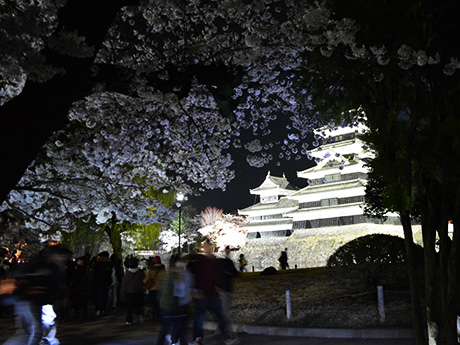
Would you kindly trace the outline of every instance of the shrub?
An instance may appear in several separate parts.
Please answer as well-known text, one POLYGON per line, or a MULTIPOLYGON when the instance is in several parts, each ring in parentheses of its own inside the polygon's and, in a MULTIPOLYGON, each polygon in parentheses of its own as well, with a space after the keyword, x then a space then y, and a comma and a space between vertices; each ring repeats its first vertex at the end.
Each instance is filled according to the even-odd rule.
POLYGON ((386 285, 398 282, 405 281, 406 275, 406 253, 404 239, 396 236, 380 234, 371 234, 354 239, 341 247, 328 259, 327 266, 333 268, 335 277, 351 287, 354 283, 349 282, 359 276, 367 286, 374 288, 378 285, 386 285))
POLYGON ((277 274, 277 271, 275 267, 271 266, 266 268, 259 274, 262 276, 274 275, 277 274))

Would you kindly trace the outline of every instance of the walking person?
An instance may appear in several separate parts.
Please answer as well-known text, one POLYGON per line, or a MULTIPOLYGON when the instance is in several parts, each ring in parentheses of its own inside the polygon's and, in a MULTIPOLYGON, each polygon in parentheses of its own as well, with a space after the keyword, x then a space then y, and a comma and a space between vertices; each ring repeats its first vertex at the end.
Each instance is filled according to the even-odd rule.
POLYGON ((242 272, 247 271, 246 267, 247 265, 247 261, 244 256, 244 254, 240 254, 238 262, 239 262, 239 268, 240 272, 242 272))
POLYGON ((285 250, 281 252, 281 254, 279 258, 278 259, 281 269, 284 270, 288 268, 289 268, 287 252, 287 248, 285 248, 285 250))
POLYGON ((165 335, 170 334, 175 344, 179 340, 180 345, 188 345, 186 334, 186 326, 191 298, 192 279, 186 268, 186 261, 178 255, 172 258, 170 269, 168 272, 162 274, 162 277, 158 285, 158 297, 160 308, 162 326, 157 339, 156 345, 164 345, 165 335))
POLYGON ((26 264, 22 265, 13 273, 12 277, 15 281, 10 292, 15 294, 13 298, 15 314, 20 320, 25 333, 24 335, 19 334, 15 337, 7 341, 6 344, 15 345, 37 345, 44 340, 49 344, 54 345, 58 345, 59 341, 56 338, 56 315, 52 306, 59 302, 58 297, 63 295, 59 293, 60 286, 59 282, 66 268, 66 264, 70 259, 71 255, 71 251, 64 247, 60 246, 48 247, 41 251, 38 257, 31 260, 26 264))
POLYGON ((149 260, 149 264, 144 281, 144 285, 148 293, 148 297, 151 313, 152 320, 160 320, 160 312, 158 298, 157 296, 159 283, 161 279, 162 275, 165 271, 165 265, 161 263, 161 259, 160 256, 155 256, 151 262, 149 260))
POLYGON ((220 267, 220 275, 218 281, 218 293, 221 301, 222 307, 223 312, 229 326, 231 323, 231 310, 233 299, 233 287, 234 279, 239 276, 239 271, 236 269, 232 259, 230 258, 231 250, 228 245, 225 249, 225 258, 219 258, 218 260, 220 267))
POLYGON ((75 268, 73 271, 70 283, 71 297, 73 304, 74 311, 77 318, 81 317, 80 316, 80 312, 83 312, 83 317, 86 318, 87 314, 88 304, 91 287, 92 275, 85 256, 84 256, 77 258, 75 268))
POLYGON ((110 261, 112 265, 112 276, 110 289, 109 294, 111 298, 111 306, 113 309, 117 307, 120 297, 120 290, 121 282, 123 275, 123 271, 121 261, 114 252, 110 257, 110 261))
POLYGON ((96 262, 93 267, 93 294, 96 313, 97 316, 100 317, 104 316, 108 299, 109 289, 112 283, 112 265, 109 261, 109 253, 106 251, 104 251, 99 254, 96 262))
POLYGON ((128 264, 128 269, 123 278, 122 279, 120 293, 126 304, 126 325, 133 325, 133 313, 137 315, 139 323, 143 323, 143 313, 142 313, 144 297, 144 285, 143 283, 145 276, 144 272, 138 268, 139 259, 135 258, 130 258, 128 264))
POLYGON ((220 272, 220 268, 216 257, 213 255, 211 243, 207 240, 203 243, 204 253, 198 262, 194 267, 195 285, 194 293, 195 303, 195 313, 193 325, 193 329, 194 345, 203 345, 203 330, 204 316, 206 311, 212 312, 216 317, 218 321, 220 331, 225 340, 226 345, 234 342, 227 332, 227 321, 223 313, 220 299, 217 291, 218 279, 220 272))

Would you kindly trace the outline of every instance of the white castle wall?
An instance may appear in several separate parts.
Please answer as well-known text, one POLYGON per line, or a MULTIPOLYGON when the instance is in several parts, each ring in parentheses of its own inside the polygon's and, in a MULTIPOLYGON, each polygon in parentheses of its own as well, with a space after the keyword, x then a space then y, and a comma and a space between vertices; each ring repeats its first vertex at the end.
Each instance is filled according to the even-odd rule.
MULTIPOLYGON (((237 254, 243 253, 248 263, 248 270, 260 271, 267 267, 273 266, 279 270, 278 259, 282 250, 287 249, 290 268, 293 269, 297 264, 297 268, 318 267, 322 267, 326 266, 327 260, 338 248, 356 238, 367 235, 377 233, 399 236, 403 238, 403 230, 401 226, 392 225, 370 224, 358 224, 336 227, 330 227, 302 230, 295 230, 292 235, 288 237, 267 238, 249 239, 237 254)), ((414 237, 414 241, 418 244, 422 245, 422 239, 420 226, 413 226, 414 237)), ((235 254, 234 261, 238 260, 235 254)))

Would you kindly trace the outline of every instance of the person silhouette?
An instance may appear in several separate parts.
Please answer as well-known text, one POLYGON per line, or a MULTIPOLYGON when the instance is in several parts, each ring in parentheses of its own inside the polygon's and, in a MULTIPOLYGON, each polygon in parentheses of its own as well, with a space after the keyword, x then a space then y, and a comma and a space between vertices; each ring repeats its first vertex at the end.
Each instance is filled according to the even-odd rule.
POLYGON ((287 248, 285 248, 285 250, 281 252, 281 254, 279 258, 278 259, 281 269, 284 270, 288 268, 289 268, 287 252, 287 248))
POLYGON ((244 256, 244 254, 240 254, 238 262, 239 262, 239 268, 240 272, 242 272, 247 271, 246 267, 247 265, 247 261, 244 256))

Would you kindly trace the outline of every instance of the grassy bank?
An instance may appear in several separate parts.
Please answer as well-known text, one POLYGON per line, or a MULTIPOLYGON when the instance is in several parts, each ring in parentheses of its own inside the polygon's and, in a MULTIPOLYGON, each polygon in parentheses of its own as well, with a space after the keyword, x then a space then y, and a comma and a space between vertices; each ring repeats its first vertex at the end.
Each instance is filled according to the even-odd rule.
POLYGON ((254 273, 244 273, 236 280, 232 313, 234 322, 248 324, 294 327, 360 328, 383 327, 410 327, 410 298, 406 281, 396 285, 385 287, 385 305, 386 321, 381 324, 377 304, 377 292, 366 286, 360 280, 347 284, 334 278, 331 270, 326 268, 314 268, 280 271, 275 275, 261 277, 260 272, 254 273), (286 290, 290 290, 292 318, 286 319, 286 290))

